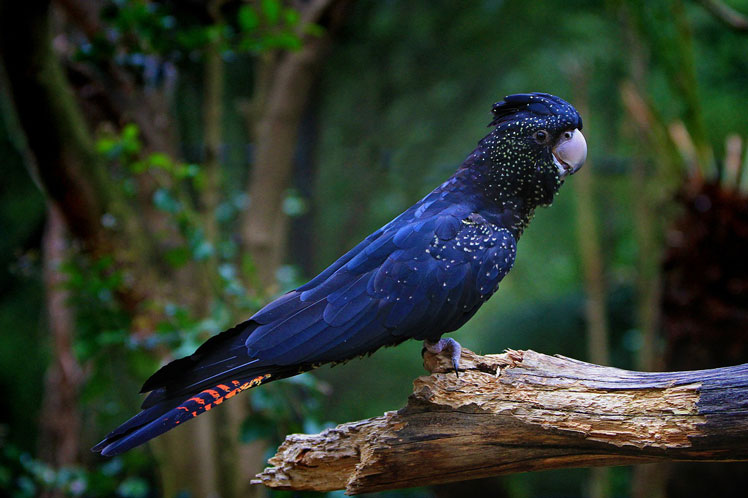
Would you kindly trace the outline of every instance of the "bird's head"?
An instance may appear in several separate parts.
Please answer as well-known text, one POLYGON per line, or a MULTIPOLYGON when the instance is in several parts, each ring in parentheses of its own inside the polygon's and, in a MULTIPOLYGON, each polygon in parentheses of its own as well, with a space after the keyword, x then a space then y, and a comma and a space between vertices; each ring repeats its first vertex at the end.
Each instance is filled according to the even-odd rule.
POLYGON ((485 194, 500 202, 520 202, 525 209, 533 210, 537 206, 550 204, 565 178, 579 170, 586 158, 587 148, 585 139, 581 132, 582 119, 574 107, 558 97, 543 93, 509 95, 493 106, 494 119, 489 126, 495 126, 494 130, 480 142, 482 152, 490 162, 489 181, 485 186, 485 194))

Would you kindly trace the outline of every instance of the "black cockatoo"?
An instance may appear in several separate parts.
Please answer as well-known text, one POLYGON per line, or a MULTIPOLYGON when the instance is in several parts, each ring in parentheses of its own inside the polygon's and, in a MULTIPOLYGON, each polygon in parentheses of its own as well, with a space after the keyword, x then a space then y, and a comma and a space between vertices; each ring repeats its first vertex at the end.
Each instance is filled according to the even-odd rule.
POLYGON ((94 450, 108 456, 124 452, 185 422, 246 389, 303 372, 326 363, 338 363, 412 338, 425 341, 426 348, 432 352, 449 351, 457 373, 460 349, 455 339, 441 339, 442 335, 460 328, 498 288, 499 283, 514 264, 517 242, 538 206, 550 204, 567 176, 577 171, 586 159, 587 146, 581 131, 583 121, 573 106, 558 97, 542 93, 510 95, 493 106, 492 130, 449 179, 385 226, 374 232, 308 283, 274 300, 245 322, 206 341, 193 355, 166 364, 146 381, 141 392, 150 392, 142 405, 142 411, 109 434, 94 450))

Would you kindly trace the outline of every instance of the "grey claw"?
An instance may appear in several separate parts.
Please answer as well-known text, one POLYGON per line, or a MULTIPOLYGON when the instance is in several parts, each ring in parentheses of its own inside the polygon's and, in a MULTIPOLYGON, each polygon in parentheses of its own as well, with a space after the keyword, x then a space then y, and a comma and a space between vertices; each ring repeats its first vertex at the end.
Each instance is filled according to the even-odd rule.
POLYGON ((459 366, 462 346, 453 338, 443 338, 436 342, 424 341, 425 349, 434 354, 438 354, 445 350, 450 350, 451 352, 450 358, 457 377, 459 377, 459 366))

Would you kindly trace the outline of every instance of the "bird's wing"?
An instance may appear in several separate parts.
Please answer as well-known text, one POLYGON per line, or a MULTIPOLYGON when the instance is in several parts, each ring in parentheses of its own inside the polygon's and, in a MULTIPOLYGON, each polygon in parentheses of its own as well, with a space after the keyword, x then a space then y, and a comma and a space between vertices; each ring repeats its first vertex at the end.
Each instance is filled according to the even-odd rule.
POLYGON ((297 365, 342 361, 411 338, 435 338, 462 325, 493 292, 514 261, 515 240, 509 231, 472 221, 469 207, 427 198, 422 203, 372 236, 312 281, 275 301, 251 318, 258 325, 247 338, 245 344, 249 356, 274 365, 297 365))

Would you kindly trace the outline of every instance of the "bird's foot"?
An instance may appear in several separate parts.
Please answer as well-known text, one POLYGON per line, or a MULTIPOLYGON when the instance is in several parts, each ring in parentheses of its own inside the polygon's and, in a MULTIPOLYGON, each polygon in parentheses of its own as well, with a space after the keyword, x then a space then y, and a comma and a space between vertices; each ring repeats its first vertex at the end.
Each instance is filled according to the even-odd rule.
POLYGON ((443 338, 435 342, 427 340, 424 341, 424 346, 427 351, 434 354, 438 354, 444 351, 449 351, 452 363, 456 376, 459 377, 459 365, 462 347, 454 338, 443 338))

